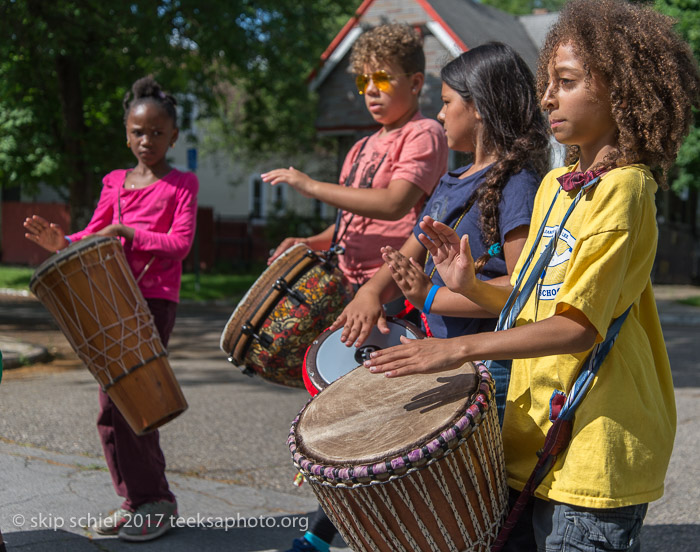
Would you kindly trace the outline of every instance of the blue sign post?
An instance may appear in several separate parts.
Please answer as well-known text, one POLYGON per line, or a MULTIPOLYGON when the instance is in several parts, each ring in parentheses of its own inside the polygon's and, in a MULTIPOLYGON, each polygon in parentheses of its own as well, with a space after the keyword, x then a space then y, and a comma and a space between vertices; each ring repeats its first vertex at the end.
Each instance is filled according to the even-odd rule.
MULTIPOLYGON (((195 232, 193 247, 194 268, 195 276, 195 292, 199 294, 200 288, 200 266, 199 243, 199 233, 196 227, 195 232)), ((197 169, 197 149, 193 147, 187 149, 187 162, 188 170, 195 173, 197 169)))

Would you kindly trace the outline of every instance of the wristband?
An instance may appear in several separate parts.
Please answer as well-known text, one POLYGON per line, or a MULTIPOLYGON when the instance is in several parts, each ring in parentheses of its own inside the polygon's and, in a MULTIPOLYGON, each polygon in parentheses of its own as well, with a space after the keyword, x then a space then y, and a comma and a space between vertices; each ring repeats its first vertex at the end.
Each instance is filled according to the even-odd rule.
POLYGON ((433 284, 433 285, 429 291, 427 296, 424 302, 424 305, 422 310, 425 314, 429 314, 436 294, 438 290, 441 286, 437 284, 433 284))
POLYGON ((69 245, 72 244, 72 240, 66 235, 64 235, 64 239, 68 242, 69 245))

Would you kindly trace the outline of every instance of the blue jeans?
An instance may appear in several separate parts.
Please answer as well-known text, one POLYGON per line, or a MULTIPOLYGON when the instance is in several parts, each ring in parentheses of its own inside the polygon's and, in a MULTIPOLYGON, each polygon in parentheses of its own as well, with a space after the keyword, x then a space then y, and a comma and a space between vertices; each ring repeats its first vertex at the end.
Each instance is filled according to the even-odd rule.
MULTIPOLYGON (((585 508, 535 498, 530 501, 504 547, 502 552, 602 552, 606 551, 627 552, 637 552, 641 551, 640 532, 649 504, 642 504, 617 508, 601 509, 585 508)), ((511 489, 511 505, 519 494, 511 489)))
POLYGON ((504 360, 502 361, 492 361, 489 370, 493 378, 496 387, 495 398, 499 423, 502 428, 506 403, 506 397, 510 379, 512 362, 511 360, 504 360))

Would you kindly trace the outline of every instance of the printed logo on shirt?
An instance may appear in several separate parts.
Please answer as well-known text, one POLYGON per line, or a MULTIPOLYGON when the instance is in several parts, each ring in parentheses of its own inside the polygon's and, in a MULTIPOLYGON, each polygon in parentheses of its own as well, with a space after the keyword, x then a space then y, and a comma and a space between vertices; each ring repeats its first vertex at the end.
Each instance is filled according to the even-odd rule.
POLYGON ((447 213, 448 203, 447 198, 440 197, 436 197, 433 201, 430 208, 430 212, 427 214, 436 221, 443 221, 447 213))
MULTIPOLYGON (((540 300, 553 300, 556 296, 563 283, 568 265, 576 239, 567 229, 563 229, 559 237, 554 254, 547 267, 543 281, 538 287, 538 295, 540 300)), ((549 241, 558 229, 558 225, 546 227, 543 233, 542 244, 543 251, 549 241)))

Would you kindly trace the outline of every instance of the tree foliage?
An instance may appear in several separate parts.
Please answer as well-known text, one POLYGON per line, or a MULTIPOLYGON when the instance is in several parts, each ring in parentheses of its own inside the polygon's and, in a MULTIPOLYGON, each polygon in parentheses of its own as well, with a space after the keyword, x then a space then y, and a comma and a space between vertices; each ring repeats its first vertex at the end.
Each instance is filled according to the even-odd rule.
POLYGON ((0 4, 0 183, 3 187, 18 186, 31 191, 41 181, 58 189, 70 203, 75 226, 82 225, 91 211, 102 174, 134 161, 125 145, 121 100, 133 81, 150 72, 188 108, 195 99, 203 116, 234 112, 238 115, 226 120, 239 148, 257 150, 290 148, 313 135, 313 106, 305 80, 327 44, 356 6, 355 0, 316 0, 312 2, 287 2, 283 0, 219 0, 204 3, 198 0, 132 0, 128 2, 102 2, 95 0, 3 0, 0 4), (234 89, 236 105, 228 105, 234 89))
MULTIPOLYGON (((688 136, 681 147, 677 158, 675 167, 669 179, 672 187, 676 192, 680 192, 695 188, 700 190, 700 111, 695 110, 695 121, 688 136)), ((696 62, 700 59, 700 0, 656 0, 655 7, 661 12, 672 17, 677 21, 676 30, 689 44, 693 52, 696 62)))

